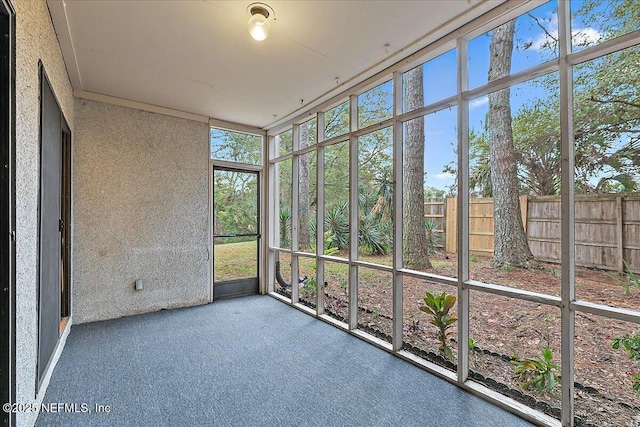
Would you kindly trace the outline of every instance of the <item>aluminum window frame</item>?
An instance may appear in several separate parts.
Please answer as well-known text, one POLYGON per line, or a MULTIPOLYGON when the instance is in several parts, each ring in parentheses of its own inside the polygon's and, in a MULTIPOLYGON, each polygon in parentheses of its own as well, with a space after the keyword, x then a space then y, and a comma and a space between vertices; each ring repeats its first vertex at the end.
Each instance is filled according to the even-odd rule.
MULTIPOLYGON (((570 2, 558 0, 559 57, 471 89, 468 85, 468 41, 547 2, 533 1, 508 1, 444 37, 369 78, 359 82, 330 99, 287 122, 266 130, 272 146, 274 136, 285 130, 294 128, 314 114, 317 118, 317 144, 297 151, 295 132, 292 153, 276 157, 270 156, 267 164, 272 185, 273 170, 277 162, 315 151, 317 156, 316 190, 318 203, 316 211, 317 230, 315 255, 292 250, 292 259, 299 257, 316 258, 317 298, 315 314, 304 306, 304 311, 392 353, 537 424, 573 426, 575 413, 574 404, 574 344, 575 316, 578 312, 640 324, 640 311, 604 305, 575 298, 575 252, 573 96, 573 66, 640 44, 640 29, 573 53, 571 49, 571 19, 570 2), (469 272, 469 100, 554 72, 559 73, 560 103, 561 151, 563 166, 561 173, 562 214, 561 221, 561 297, 471 280, 469 272), (468 379, 469 371, 469 290, 560 308, 562 318, 561 322, 562 370, 563 374, 561 419, 557 420, 468 379), (453 106, 457 107, 458 163, 458 278, 452 278, 403 268, 402 255, 402 201, 403 123, 453 106), (357 225, 358 137, 389 126, 393 126, 393 155, 394 197, 392 266, 387 266, 358 260, 357 225), (405 276, 425 279, 456 288, 458 297, 458 371, 453 372, 402 350, 403 280, 405 276), (326 147, 349 140, 349 196, 350 242, 348 259, 324 254, 324 155, 326 147), (390 344, 357 329, 358 266, 393 273, 393 340, 390 344), (457 56, 457 95, 402 113, 403 73, 454 48, 457 56), (349 324, 337 321, 324 313, 322 288, 325 260, 349 265, 349 324), (393 84, 393 116, 382 122, 358 129, 358 96, 389 80, 391 75, 393 84), (350 121, 348 134, 324 139, 324 113, 348 99, 350 121)), ((292 298, 292 306, 302 309, 292 298)), ((294 173, 291 180, 296 183, 297 177, 294 173)), ((282 249, 269 247, 269 251, 282 249)))

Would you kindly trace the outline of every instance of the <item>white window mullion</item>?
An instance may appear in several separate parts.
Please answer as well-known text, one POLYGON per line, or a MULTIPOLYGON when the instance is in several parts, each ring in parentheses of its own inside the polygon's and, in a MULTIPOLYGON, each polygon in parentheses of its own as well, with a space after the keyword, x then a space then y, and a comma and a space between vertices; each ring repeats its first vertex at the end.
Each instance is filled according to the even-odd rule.
POLYGON ((458 215, 457 219, 458 225, 458 302, 457 306, 458 316, 458 362, 457 369, 458 381, 461 385, 467 380, 469 365, 469 350, 468 346, 469 332, 469 302, 470 294, 465 282, 469 280, 469 147, 469 101, 463 98, 463 93, 468 89, 468 43, 466 39, 460 38, 457 43, 458 85, 458 113, 457 117, 458 139, 458 196, 457 207, 458 215))
MULTIPOLYGON (((299 251, 299 156, 295 154, 292 158, 291 191, 291 238, 290 240, 292 253, 291 256, 291 297, 294 304, 299 301, 299 257, 293 253, 299 251)), ((294 153, 299 149, 299 140, 300 132, 298 124, 294 124, 292 131, 292 144, 294 153)))
POLYGON ((395 352, 401 350, 403 345, 403 276, 399 271, 402 267, 403 233, 403 123, 397 120, 398 116, 402 114, 403 87, 402 80, 402 73, 394 71, 393 78, 394 119, 393 124, 393 167, 394 185, 392 206, 393 210, 393 321, 392 347, 395 352))
POLYGON ((575 301, 575 205, 574 160, 573 85, 572 66, 568 61, 568 56, 571 51, 571 25, 570 2, 563 1, 558 3, 558 15, 560 74, 560 115, 562 164, 561 171, 561 296, 562 303, 561 312, 561 347, 562 397, 561 420, 563 426, 569 427, 574 425, 574 356, 575 312, 571 304, 575 301))
MULTIPOLYGON (((353 330, 357 328, 358 320, 358 267, 352 262, 357 260, 358 250, 358 138, 354 136, 350 133, 349 140, 349 233, 350 237, 349 252, 349 329, 353 330)), ((357 128, 357 96, 353 94, 350 98, 350 132, 352 132, 357 128)))
MULTIPOLYGON (((275 236, 279 236, 277 227, 279 223, 278 216, 274 216, 276 211, 278 190, 276 177, 278 172, 277 166, 273 163, 267 162, 266 166, 267 170, 266 179, 266 184, 267 194, 265 206, 264 206, 267 218, 263 239, 266 241, 266 248, 267 257, 265 273, 268 292, 275 292, 275 267, 276 257, 274 251, 267 249, 270 247, 274 247, 276 243, 275 236)), ((275 155, 275 137, 270 136, 265 138, 268 157, 271 158, 275 155)))
POLYGON ((317 113, 317 132, 316 171, 316 282, 317 286, 316 293, 316 314, 320 315, 324 314, 324 262, 320 257, 324 252, 324 218, 325 214, 324 183, 325 168, 324 159, 325 147, 319 144, 324 140, 325 130, 324 113, 317 113))

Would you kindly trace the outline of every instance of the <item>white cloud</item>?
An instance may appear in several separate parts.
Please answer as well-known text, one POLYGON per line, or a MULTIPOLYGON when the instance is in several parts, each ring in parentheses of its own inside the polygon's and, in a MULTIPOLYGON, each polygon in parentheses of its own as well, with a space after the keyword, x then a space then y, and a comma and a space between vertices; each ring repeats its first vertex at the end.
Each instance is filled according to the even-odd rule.
MULTIPOLYGON (((530 40, 531 48, 537 51, 547 49, 554 44, 558 37, 558 18, 557 14, 553 14, 547 19, 541 20, 541 24, 544 25, 546 31, 542 31, 530 40)), ((584 28, 576 28, 572 30, 573 45, 592 45, 598 42, 602 37, 602 33, 591 27, 584 28)))
POLYGON ((488 97, 486 96, 479 98, 470 101, 469 106, 470 109, 478 108, 479 107, 488 104, 488 97))
POLYGON ((544 31, 542 31, 538 34, 531 40, 529 40, 532 49, 539 51, 553 44, 553 39, 557 39, 558 35, 558 17, 557 13, 552 13, 549 17, 545 19, 543 18, 538 21, 544 27, 544 31))
POLYGON ((556 29, 554 30, 546 30, 549 32, 542 32, 537 35, 536 36, 531 43, 531 48, 537 51, 540 51, 544 49, 547 49, 554 44, 554 40, 557 40, 558 36, 558 30, 556 29))
POLYGON ((451 173, 444 172, 434 176, 434 178, 438 179, 439 180, 448 180, 456 177, 456 175, 451 173))
POLYGON ((602 34, 597 30, 593 28, 588 27, 583 29, 577 29, 572 31, 573 43, 575 45, 591 45, 595 44, 602 38, 602 34))

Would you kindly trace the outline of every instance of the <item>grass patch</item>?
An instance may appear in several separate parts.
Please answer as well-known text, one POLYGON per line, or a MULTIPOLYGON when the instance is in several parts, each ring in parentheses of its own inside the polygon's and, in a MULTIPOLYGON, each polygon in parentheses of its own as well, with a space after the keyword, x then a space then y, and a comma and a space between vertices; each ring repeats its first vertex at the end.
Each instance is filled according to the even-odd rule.
POLYGON ((214 245, 214 280, 217 282, 238 279, 256 277, 257 273, 257 250, 256 241, 251 241, 247 242, 218 244, 214 245))

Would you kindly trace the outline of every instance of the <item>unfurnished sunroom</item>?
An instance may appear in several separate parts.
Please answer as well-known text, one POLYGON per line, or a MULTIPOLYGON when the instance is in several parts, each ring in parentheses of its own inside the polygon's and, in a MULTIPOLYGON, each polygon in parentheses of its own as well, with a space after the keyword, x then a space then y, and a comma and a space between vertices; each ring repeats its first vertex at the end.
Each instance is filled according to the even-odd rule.
POLYGON ((3 188, 3 346, 3 415, 9 425, 157 423, 162 409, 104 414, 82 419, 65 406, 71 379, 85 366, 127 365, 133 381, 97 379, 84 395, 97 397, 113 386, 112 401, 92 404, 129 405, 116 396, 140 394, 140 384, 164 403, 181 384, 185 392, 165 420, 194 425, 212 422, 227 424, 427 424, 436 409, 450 406, 442 421, 463 424, 457 416, 473 414, 475 395, 489 402, 469 424, 529 422, 540 425, 638 425, 640 419, 640 10, 635 1, 486 1, 292 2, 3 0, 3 188), (260 409, 233 412, 232 390, 259 400, 264 393, 276 399, 263 420, 260 409), (330 416, 345 402, 318 393, 326 387, 358 410, 336 419, 330 416), (189 376, 190 366, 220 371, 207 379, 189 376), (421 375, 445 380, 439 399, 421 375), (365 361, 390 376, 370 377, 358 370, 365 361), (399 409, 386 414, 367 409, 383 402, 399 409), (306 390, 290 396, 279 384, 306 390), (214 396, 220 400, 206 409, 199 403, 214 396), (240 370, 261 380, 250 386, 240 370), (49 410, 53 401, 64 403, 60 412, 49 410), (207 394, 222 383, 226 392, 207 394), (428 395, 429 405, 412 401, 428 395))

